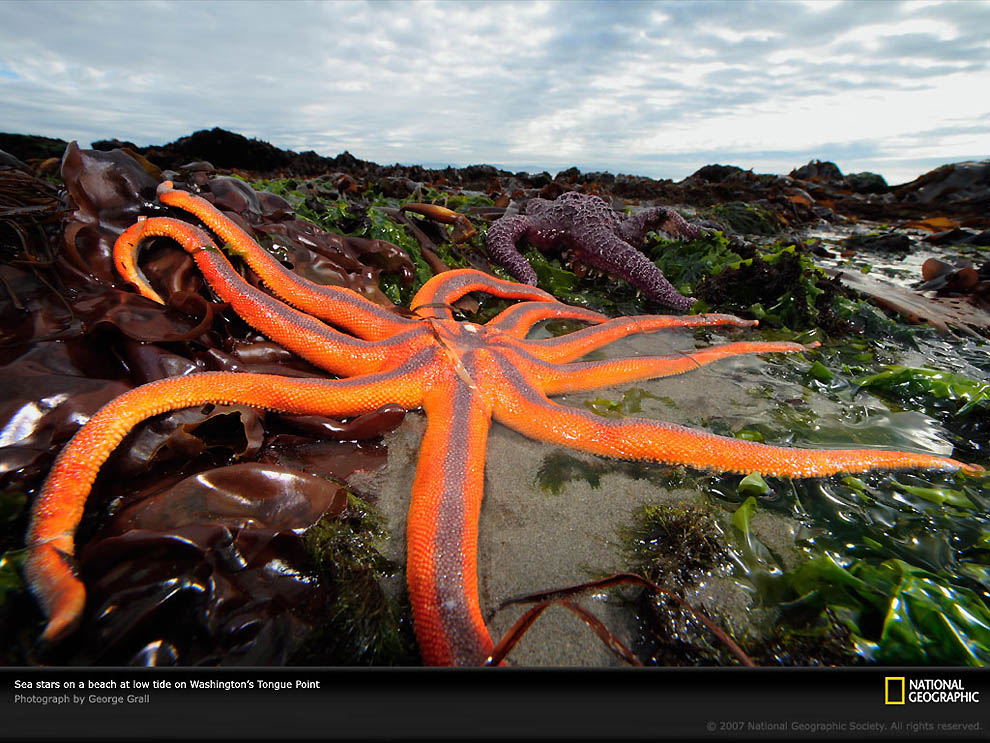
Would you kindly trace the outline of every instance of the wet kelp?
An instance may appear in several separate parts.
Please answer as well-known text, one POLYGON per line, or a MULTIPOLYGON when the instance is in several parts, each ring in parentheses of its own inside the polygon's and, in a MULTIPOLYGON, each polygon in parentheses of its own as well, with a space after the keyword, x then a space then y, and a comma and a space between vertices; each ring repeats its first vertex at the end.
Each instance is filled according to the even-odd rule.
MULTIPOLYGON (((343 479, 356 470, 375 470, 386 461, 380 435, 402 421, 403 411, 390 408, 347 422, 312 417, 265 415, 245 406, 204 406, 158 417, 130 435, 101 474, 79 533, 79 570, 93 590, 90 613, 74 641, 34 656, 39 618, 18 574, 27 502, 44 477, 61 445, 104 403, 147 381, 204 370, 253 370, 291 376, 323 376, 320 372, 253 332, 208 293, 187 255, 166 246, 151 246, 144 270, 169 301, 162 307, 124 288, 113 270, 110 250, 117 235, 139 217, 159 213, 153 202, 156 184, 145 164, 123 152, 87 152, 71 146, 64 160, 65 193, 42 182, 30 184, 36 195, 47 196, 44 213, 15 203, 16 228, 4 233, 0 319, 4 383, 0 396, 0 555, 0 632, 16 641, 4 644, 3 663, 134 664, 273 664, 301 657, 305 635, 322 628, 354 570, 327 575, 303 542, 303 534, 315 524, 342 519, 341 533, 361 537, 361 517, 348 510, 343 479)), ((215 199, 251 229, 270 230, 287 255, 315 276, 366 287, 371 295, 390 304, 377 288, 379 271, 392 271, 404 282, 409 261, 396 246, 332 236, 308 223, 298 223, 278 198, 244 190, 226 179, 216 185, 215 199)), ((364 588, 347 590, 372 594, 381 590, 362 578, 364 588)), ((19 193, 3 181, 5 203, 19 193)), ((339 656, 334 662, 360 662, 358 657, 339 656)))

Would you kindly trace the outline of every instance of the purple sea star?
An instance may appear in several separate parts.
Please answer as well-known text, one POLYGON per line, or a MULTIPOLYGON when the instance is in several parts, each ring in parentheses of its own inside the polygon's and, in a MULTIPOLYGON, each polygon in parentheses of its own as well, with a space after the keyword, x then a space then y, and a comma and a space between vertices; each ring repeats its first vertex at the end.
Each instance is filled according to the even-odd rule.
POLYGON ((695 300, 681 295, 654 264, 639 249, 649 231, 660 230, 670 235, 692 239, 704 235, 703 229, 686 221, 673 210, 663 207, 651 208, 632 216, 617 214, 601 197, 575 192, 566 192, 553 201, 537 198, 526 203, 525 214, 503 216, 488 229, 487 246, 490 256, 518 280, 534 286, 537 282, 536 273, 515 245, 524 236, 528 242, 544 252, 557 248, 571 247, 582 261, 593 267, 623 278, 656 301, 680 311, 688 309, 695 300))

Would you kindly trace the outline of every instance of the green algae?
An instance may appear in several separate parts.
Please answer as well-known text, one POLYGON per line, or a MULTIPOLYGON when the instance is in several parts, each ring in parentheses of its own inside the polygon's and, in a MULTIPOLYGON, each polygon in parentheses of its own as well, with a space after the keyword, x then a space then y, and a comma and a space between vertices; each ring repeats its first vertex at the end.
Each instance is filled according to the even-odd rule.
POLYGON ((23 666, 36 663, 37 659, 33 657, 36 640, 43 628, 43 623, 33 598, 30 594, 24 574, 24 564, 27 554, 27 549, 11 549, 0 555, 0 636, 5 640, 0 646, 0 665, 23 666))
POLYGON ((801 601, 831 608, 850 631, 859 653, 880 664, 942 664, 984 666, 990 664, 990 612, 975 591, 954 584, 947 578, 896 559, 889 559, 876 564, 861 560, 843 566, 827 555, 810 560, 783 578, 801 601))
MULTIPOLYGON (((647 504, 640 510, 633 524, 620 532, 629 570, 683 598, 702 581, 729 570, 729 553, 722 534, 719 509, 709 504, 695 501, 681 501, 668 504, 647 504)), ((695 616, 670 597, 643 590, 632 603, 639 619, 639 655, 649 663, 659 665, 718 665, 730 663, 730 657, 725 648, 717 643, 695 616)))
POLYGON ((723 311, 743 314, 773 327, 803 330, 821 326, 837 331, 842 324, 835 311, 835 297, 839 288, 815 265, 811 256, 802 247, 786 243, 751 245, 732 240, 718 232, 711 232, 702 238, 685 242, 664 240, 654 237, 645 245, 647 254, 664 274, 682 293, 699 297, 691 312, 723 311))
POLYGON ((628 415, 642 412, 642 400, 647 399, 658 400, 670 407, 676 407, 676 403, 669 397, 663 396, 658 396, 640 388, 631 388, 623 391, 621 400, 614 401, 601 397, 591 400, 584 401, 584 406, 597 415, 610 418, 622 418, 628 415))
POLYGON ((772 212, 758 204, 737 201, 717 204, 707 209, 707 213, 713 218, 737 234, 768 236, 780 234, 785 226, 777 216, 772 212))
POLYGON ((750 473, 741 480, 738 486, 738 490, 741 495, 752 496, 766 496, 771 492, 771 488, 760 473, 750 473))
POLYGON ((638 518, 637 527, 626 530, 624 536, 634 571, 660 585, 670 578, 680 583, 696 581, 700 578, 728 565, 728 551, 721 538, 721 530, 717 521, 719 512, 712 504, 683 502, 672 504, 652 504, 644 506, 638 518))
POLYGON ((19 518, 24 512, 26 508, 28 499, 27 494, 18 490, 9 490, 0 492, 0 523, 7 523, 12 522, 19 518))
MULTIPOLYGON (((987 565, 971 561, 964 562, 963 579, 953 577, 946 571, 920 567, 903 559, 870 557, 848 558, 833 550, 814 549, 810 558, 791 570, 766 571, 766 554, 749 526, 757 508, 756 499, 748 498, 733 514, 732 522, 738 537, 733 547, 739 565, 744 566, 747 580, 757 588, 760 603, 783 609, 782 620, 803 615, 801 624, 791 629, 806 643, 809 639, 807 627, 815 627, 812 636, 827 637, 832 644, 842 639, 835 632, 836 622, 844 627, 848 644, 844 652, 863 660, 887 664, 942 663, 956 665, 990 665, 990 612, 975 588, 963 584, 968 574, 970 580, 985 578, 987 565)), ((796 659, 778 632, 771 645, 778 655, 784 650, 791 660, 796 659)), ((867 486, 857 478, 845 478, 863 493, 867 486)))
POLYGON ((0 608, 5 605, 8 595, 26 593, 26 585, 22 577, 23 566, 27 551, 26 549, 6 551, 0 558, 0 608))
POLYGON ((545 494, 560 495, 565 491, 567 483, 573 481, 583 481, 595 489, 600 487, 602 477, 607 474, 618 474, 633 480, 644 480, 652 484, 671 489, 687 486, 693 487, 693 476, 682 468, 606 459, 585 460, 561 450, 550 453, 544 457, 537 471, 535 483, 545 494))
POLYGON ((388 536, 382 520, 372 506, 352 494, 348 494, 347 506, 343 514, 324 517, 306 532, 302 543, 309 557, 309 572, 329 588, 326 603, 322 610, 326 620, 308 636, 291 662, 303 665, 390 665, 414 663, 417 655, 407 605, 387 596, 381 582, 397 574, 400 567, 383 556, 379 546, 388 536))
POLYGON ((963 375, 930 368, 916 368, 901 366, 889 366, 882 371, 856 380, 856 384, 888 399, 920 406, 932 415, 947 414, 954 417, 970 415, 990 415, 990 384, 971 379, 963 375))

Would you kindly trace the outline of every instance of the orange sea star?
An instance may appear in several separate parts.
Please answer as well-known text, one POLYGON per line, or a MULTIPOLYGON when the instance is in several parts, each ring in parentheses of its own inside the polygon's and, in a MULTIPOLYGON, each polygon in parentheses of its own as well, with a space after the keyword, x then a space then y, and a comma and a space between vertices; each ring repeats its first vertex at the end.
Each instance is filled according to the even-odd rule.
POLYGON ((143 240, 155 236, 173 237, 190 254, 216 294, 255 329, 340 379, 293 378, 253 373, 209 372, 158 380, 130 391, 101 408, 62 450, 33 506, 26 567, 31 587, 49 619, 42 639, 53 641, 73 631, 85 606, 85 588, 71 568, 75 532, 88 494, 102 464, 129 431, 141 421, 159 413, 207 403, 252 405, 290 413, 347 416, 370 412, 387 402, 424 410, 427 420, 409 507, 407 578, 417 638, 425 663, 439 665, 478 665, 488 658, 493 647, 479 607, 476 558, 487 436, 493 419, 530 437, 604 456, 688 465, 699 468, 803 477, 876 468, 979 468, 938 456, 878 450, 820 450, 777 447, 728 438, 648 419, 606 419, 552 402, 547 396, 676 374, 737 354, 802 351, 806 347, 796 343, 738 342, 682 354, 601 361, 576 361, 587 353, 627 335, 674 327, 756 324, 727 315, 616 317, 562 304, 535 287, 505 281, 470 269, 442 273, 426 283, 412 301, 413 317, 397 315, 346 289, 312 284, 283 267, 210 204, 165 182, 158 191, 162 203, 194 213, 289 306, 244 281, 206 232, 178 219, 159 217, 142 220, 125 231, 114 246, 117 270, 147 297, 161 301, 137 267, 137 251, 143 240), (521 300, 484 325, 455 321, 449 305, 472 290, 521 300), (550 318, 590 322, 591 326, 554 339, 526 339, 534 325, 550 318))

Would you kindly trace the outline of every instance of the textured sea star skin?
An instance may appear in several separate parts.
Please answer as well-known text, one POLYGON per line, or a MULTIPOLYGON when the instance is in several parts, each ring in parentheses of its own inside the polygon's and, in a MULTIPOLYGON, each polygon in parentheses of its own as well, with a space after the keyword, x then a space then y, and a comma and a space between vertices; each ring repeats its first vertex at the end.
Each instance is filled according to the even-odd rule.
POLYGON ((610 420, 553 402, 546 396, 671 375, 738 354, 802 351, 805 347, 795 343, 738 342, 682 354, 587 362, 576 361, 587 353, 623 337, 666 328, 756 324, 727 315, 621 317, 616 319, 558 302, 543 291, 466 269, 442 273, 426 283, 413 299, 414 318, 395 315, 347 289, 311 284, 284 268, 207 202, 164 183, 158 188, 161 202, 191 212, 254 269, 271 290, 301 309, 295 309, 246 282, 204 231, 176 218, 156 217, 140 221, 122 234, 114 247, 117 269, 145 295, 160 301, 136 266, 140 243, 152 236, 171 236, 190 254, 214 291, 254 328, 340 379, 296 378, 253 373, 211 372, 164 379, 133 389, 101 408, 63 448, 33 505, 26 564, 29 583, 49 620, 41 639, 52 642, 69 634, 82 619, 86 590, 71 568, 75 531, 98 470, 127 433, 145 419, 167 411, 209 403, 250 405, 284 412, 342 417, 370 412, 387 402, 425 410, 427 423, 411 493, 407 529, 407 578, 417 638, 425 663, 436 665, 479 665, 489 657, 493 647, 479 607, 476 559, 487 435, 493 419, 534 438, 609 457, 681 464, 700 468, 804 477, 881 468, 979 469, 944 457, 879 450, 808 450, 761 445, 646 419, 610 420), (472 290, 522 300, 484 325, 455 321, 449 305, 472 290), (534 324, 549 319, 584 320, 592 325, 559 338, 526 339, 534 324))
POLYGON ((693 239, 705 234, 701 228, 686 221, 672 209, 655 207, 629 217, 616 213, 601 197, 575 192, 566 192, 553 201, 536 198, 527 202, 525 214, 502 217, 492 224, 487 233, 487 248, 491 257, 520 281, 533 285, 537 283, 536 273, 516 247, 522 237, 543 251, 571 246, 582 260, 592 266, 622 278, 658 302, 678 310, 687 310, 695 300, 681 295, 650 260, 639 249, 649 231, 658 229, 675 236, 693 239))

